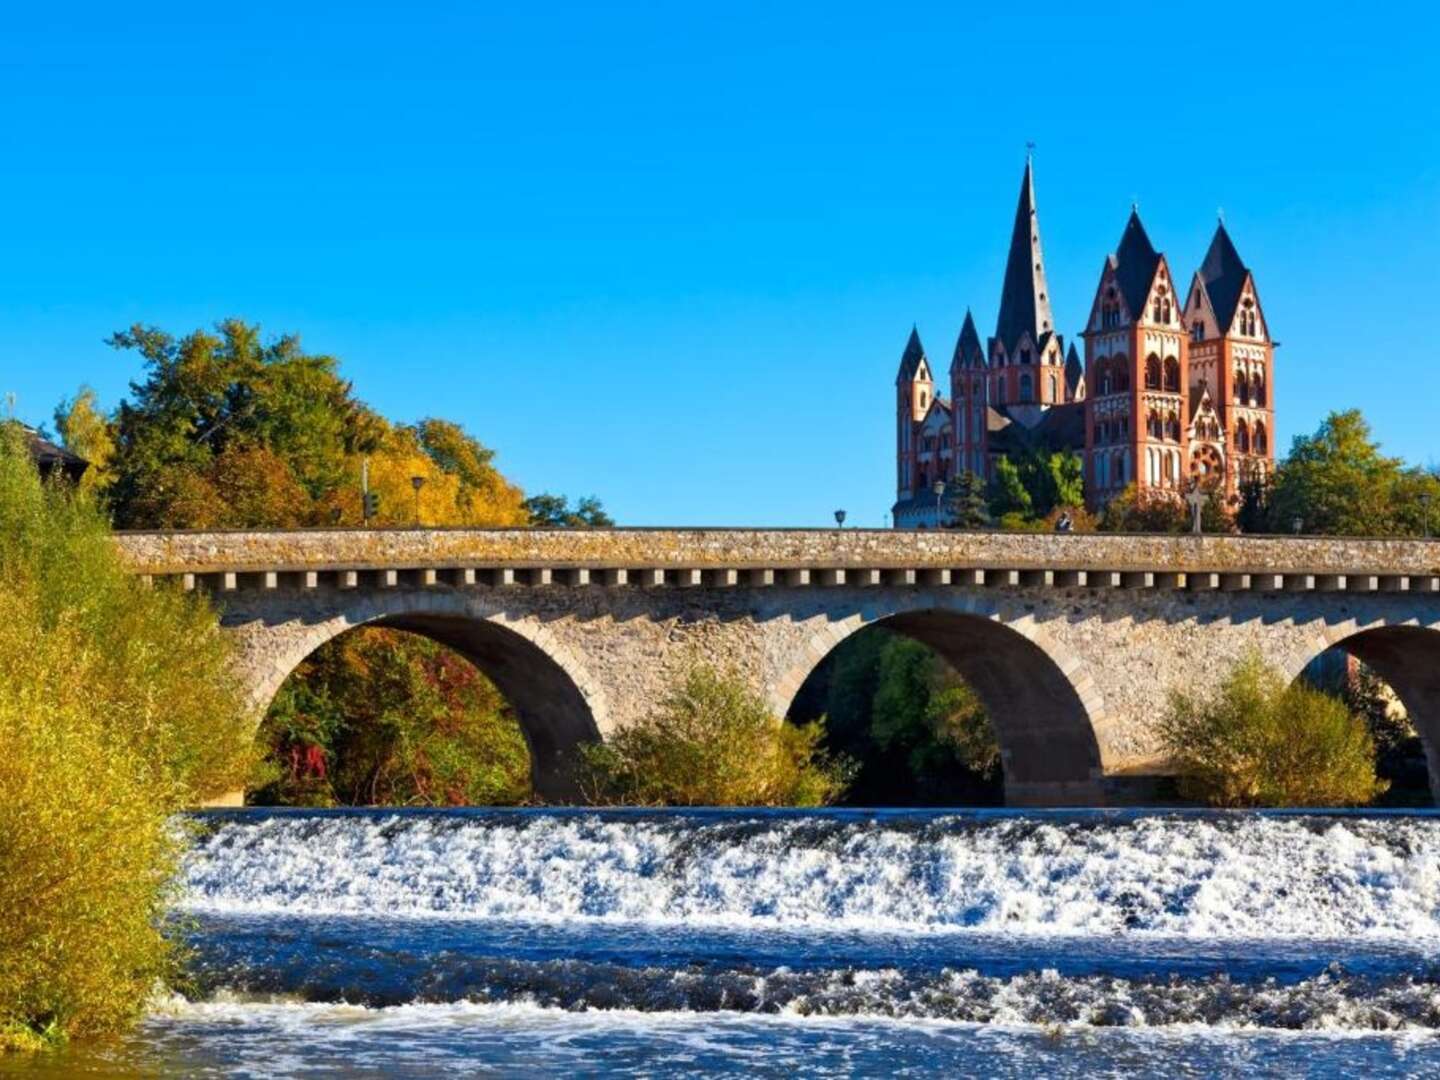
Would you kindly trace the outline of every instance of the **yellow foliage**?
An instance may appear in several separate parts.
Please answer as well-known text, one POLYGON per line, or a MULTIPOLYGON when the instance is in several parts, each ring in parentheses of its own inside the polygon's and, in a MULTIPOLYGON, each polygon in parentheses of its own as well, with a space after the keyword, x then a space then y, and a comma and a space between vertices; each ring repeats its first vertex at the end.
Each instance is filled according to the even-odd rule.
POLYGON ((112 1031, 136 1015, 170 961, 171 950, 160 930, 179 841, 169 823, 174 810, 240 785, 249 768, 250 725, 229 672, 229 650, 212 611, 190 594, 146 587, 120 567, 101 515, 87 496, 41 482, 13 431, 0 429, 0 686, 0 1046, 19 1048, 34 1042, 112 1031))

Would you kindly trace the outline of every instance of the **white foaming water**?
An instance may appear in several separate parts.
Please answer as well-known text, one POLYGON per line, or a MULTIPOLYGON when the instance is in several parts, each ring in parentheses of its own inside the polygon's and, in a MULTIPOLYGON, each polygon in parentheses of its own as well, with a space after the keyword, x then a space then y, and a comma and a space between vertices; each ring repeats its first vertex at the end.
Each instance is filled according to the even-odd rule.
POLYGON ((909 821, 830 816, 676 817, 544 813, 517 815, 260 816, 225 820, 197 846, 184 867, 185 907, 197 912, 407 916, 558 921, 594 919, 650 923, 916 932, 967 930, 1037 935, 1134 933, 1201 937, 1440 938, 1440 821, 1422 818, 1187 817, 1174 815, 1110 819, 928 817, 909 821))

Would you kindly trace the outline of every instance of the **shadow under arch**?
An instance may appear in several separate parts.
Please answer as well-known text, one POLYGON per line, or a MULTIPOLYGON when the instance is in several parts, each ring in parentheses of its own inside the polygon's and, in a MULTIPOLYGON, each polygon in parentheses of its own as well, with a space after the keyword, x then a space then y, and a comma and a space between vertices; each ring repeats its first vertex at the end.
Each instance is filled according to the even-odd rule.
POLYGON ((1102 805, 1105 801, 1103 749, 1097 734, 1104 713, 1098 692, 1078 661, 1066 656, 1039 631, 1024 632, 993 614, 928 607, 848 620, 847 628, 829 636, 826 647, 781 683, 795 689, 788 694, 791 701, 806 678, 840 642, 861 629, 878 626, 920 642, 935 651, 971 686, 988 712, 1001 752, 1007 806, 1102 805))
POLYGON ((545 802, 572 803, 580 800, 572 766, 578 745, 601 740, 603 703, 592 701, 581 688, 584 676, 572 670, 571 658, 552 655, 564 651, 533 638, 523 626, 469 611, 401 609, 392 611, 372 611, 337 618, 309 628, 310 632, 288 649, 284 659, 275 663, 251 699, 258 717, 263 715, 279 688, 301 662, 323 644, 347 632, 362 627, 388 628, 424 636, 456 651, 490 679, 512 707, 530 752, 532 784, 535 796, 545 802))
MULTIPOLYGON (((1413 625, 1370 627, 1330 642, 1325 649, 1338 649, 1356 658, 1388 684, 1404 707, 1419 736, 1424 748, 1432 799, 1440 806, 1440 629, 1413 625)), ((1322 654, 1317 651, 1307 662, 1322 654)))

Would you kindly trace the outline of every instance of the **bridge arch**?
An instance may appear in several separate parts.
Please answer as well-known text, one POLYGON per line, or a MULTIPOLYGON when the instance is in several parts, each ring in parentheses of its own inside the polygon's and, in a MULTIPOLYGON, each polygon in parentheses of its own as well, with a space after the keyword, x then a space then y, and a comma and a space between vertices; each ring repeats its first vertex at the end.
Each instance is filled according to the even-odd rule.
POLYGON ((249 703, 258 722, 285 681, 305 658, 334 637, 363 626, 383 627, 423 635, 458 652, 485 674, 512 706, 531 753, 533 790, 539 799, 557 802, 575 801, 578 795, 570 768, 575 750, 581 743, 597 741, 610 726, 610 711, 603 691, 576 656, 534 616, 516 616, 473 597, 451 592, 359 594, 317 619, 289 618, 277 624, 254 618, 225 622, 241 639, 240 675, 249 688, 249 703))
POLYGON ((1310 663, 1328 650, 1339 649, 1354 657, 1373 671, 1393 690, 1414 725, 1424 748, 1432 798, 1440 806, 1440 624, 1427 624, 1413 620, 1362 625, 1349 621, 1329 626, 1306 647, 1290 657, 1284 665, 1289 678, 1298 678, 1310 663))
POLYGON ((1033 616, 980 596, 935 597, 914 596, 883 606, 868 606, 832 620, 805 643, 774 684, 770 702, 778 715, 786 715, 805 680, 842 641, 866 627, 880 626, 923 643, 939 654, 969 683, 988 710, 1001 749, 1007 805, 1096 805, 1105 802, 1103 779, 1106 767, 1116 756, 1109 750, 1104 700, 1085 662, 1051 638, 1033 616))

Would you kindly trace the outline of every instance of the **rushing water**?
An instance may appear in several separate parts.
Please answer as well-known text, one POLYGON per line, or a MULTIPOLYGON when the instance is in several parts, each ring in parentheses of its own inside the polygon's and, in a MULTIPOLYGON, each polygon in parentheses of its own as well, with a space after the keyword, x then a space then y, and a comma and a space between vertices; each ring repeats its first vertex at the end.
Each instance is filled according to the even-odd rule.
POLYGON ((1440 1074, 1440 818, 1427 815, 1297 815, 1136 813, 592 812, 241 812, 207 813, 185 871, 183 916, 197 952, 191 996, 158 1003, 138 1034, 116 1046, 8 1068, 143 1075, 414 1076, 495 1074, 806 1075, 833 1074, 1034 1076, 1440 1074))

